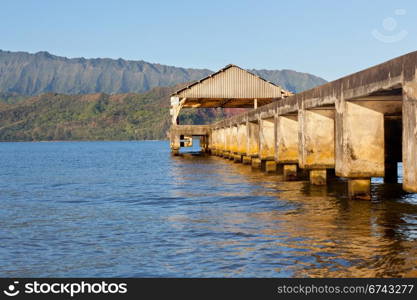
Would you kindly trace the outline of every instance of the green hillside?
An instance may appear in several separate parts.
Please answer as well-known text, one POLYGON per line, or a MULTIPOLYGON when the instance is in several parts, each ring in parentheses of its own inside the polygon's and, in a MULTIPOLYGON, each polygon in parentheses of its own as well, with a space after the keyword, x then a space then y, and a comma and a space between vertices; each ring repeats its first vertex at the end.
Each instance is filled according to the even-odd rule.
MULTIPOLYGON (((122 94, 110 95, 101 93, 84 95, 69 95, 50 93, 30 98, 16 104, 10 104, 0 103, 0 141, 37 141, 60 140, 126 140, 149 139, 164 139, 170 124, 169 109, 169 96, 177 87, 169 88, 155 88, 144 94, 122 94)), ((220 109, 201 109, 197 110, 184 110, 180 118, 182 124, 204 124, 234 112, 229 110, 225 112, 220 109)))

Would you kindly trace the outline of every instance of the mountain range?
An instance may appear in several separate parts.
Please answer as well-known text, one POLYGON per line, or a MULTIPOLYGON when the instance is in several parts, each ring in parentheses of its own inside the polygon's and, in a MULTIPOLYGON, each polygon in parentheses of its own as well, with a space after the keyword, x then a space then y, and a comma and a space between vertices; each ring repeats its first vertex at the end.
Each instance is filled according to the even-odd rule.
MULTIPOLYGON (((33 54, 25 52, 13 52, 0 50, 0 95, 25 95, 32 96, 50 92, 68 94, 106 93, 110 94, 123 93, 141 93, 160 86, 172 86, 177 84, 195 81, 212 74, 213 70, 203 69, 182 68, 151 63, 140 60, 136 61, 120 59, 96 58, 92 59, 78 58, 68 58, 53 55, 47 52, 40 52, 33 54)), ((325 83, 325 79, 306 73, 302 73, 290 70, 249 70, 252 72, 292 92, 299 92, 325 83)))

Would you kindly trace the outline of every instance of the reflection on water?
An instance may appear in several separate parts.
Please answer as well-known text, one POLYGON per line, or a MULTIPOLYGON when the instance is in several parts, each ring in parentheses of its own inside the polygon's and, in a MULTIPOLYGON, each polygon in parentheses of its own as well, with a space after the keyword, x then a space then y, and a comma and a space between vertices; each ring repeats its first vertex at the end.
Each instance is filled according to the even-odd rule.
MULTIPOLYGON (((339 179, 334 178, 328 186, 313 186, 304 181, 292 182, 283 182, 281 175, 266 175, 249 167, 216 157, 205 157, 185 156, 177 159, 178 163, 172 170, 172 176, 178 178, 177 184, 182 185, 204 178, 204 183, 215 181, 207 187, 211 192, 206 197, 220 199, 224 208, 216 207, 216 220, 221 220, 222 224, 207 225, 210 221, 203 222, 208 230, 220 233, 226 231, 234 235, 212 243, 219 247, 233 248, 235 256, 246 262, 228 275, 235 276, 248 276, 343 277, 417 277, 417 201, 415 196, 403 192, 400 184, 383 184, 381 180, 374 180, 372 188, 373 201, 351 200, 346 199, 346 183, 339 179), (252 272, 252 267, 262 269, 261 273, 252 272), (205 175, 199 175, 203 168, 205 175), (228 200, 225 206, 224 199, 228 200)), ((184 198, 194 197, 197 191, 181 190, 176 196, 184 198)), ((183 222, 190 221, 183 215, 183 222)))
POLYGON ((186 154, 181 157, 170 156, 168 143, 164 142, 96 142, 92 143, 3 143, 0 150, 0 200, 2 204, 0 211, 0 276, 84 276, 247 277, 382 277, 417 276, 417 199, 415 195, 404 193, 399 184, 383 184, 380 180, 373 181, 373 200, 369 201, 346 199, 345 182, 334 178, 328 186, 316 187, 302 181, 284 182, 279 175, 266 175, 247 166, 219 158, 186 154))

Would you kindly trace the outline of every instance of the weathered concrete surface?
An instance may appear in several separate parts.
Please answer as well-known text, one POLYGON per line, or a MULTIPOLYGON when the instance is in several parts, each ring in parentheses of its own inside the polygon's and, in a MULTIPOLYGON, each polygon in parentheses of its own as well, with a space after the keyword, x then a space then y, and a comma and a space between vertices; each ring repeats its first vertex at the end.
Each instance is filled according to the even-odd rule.
POLYGON ((273 161, 269 160, 271 161, 266 161, 265 164, 265 172, 270 173, 275 173, 277 170, 277 163, 274 161, 273 161))
MULTIPOLYGON (((229 126, 225 128, 225 142, 224 151, 230 153, 232 138, 231 134, 232 130, 230 126, 229 126)), ((227 155, 226 155, 227 157, 229 156, 227 155)))
POLYGON ((350 198, 357 198, 367 200, 371 199, 370 194, 370 188, 371 182, 369 178, 365 179, 361 178, 362 179, 349 179, 348 182, 348 194, 350 198))
POLYGON ((248 165, 252 164, 251 163, 252 158, 249 156, 243 156, 242 159, 242 163, 248 165))
POLYGON ((185 138, 186 137, 192 138, 192 136, 199 136, 208 137, 211 133, 211 126, 209 125, 176 125, 171 127, 170 132, 170 142, 171 140, 170 146, 172 150, 176 153, 177 153, 181 146, 181 137, 185 138))
POLYGON ((380 177, 384 176, 384 114, 361 105, 360 102, 352 102, 346 101, 343 111, 338 112, 338 117, 343 118, 336 129, 338 133, 342 138, 336 145, 336 175, 342 177, 361 178, 380 177))
POLYGON ((238 132, 237 134, 238 144, 237 153, 242 154, 240 155, 245 155, 247 154, 248 140, 248 134, 247 132, 248 130, 246 122, 245 123, 239 124, 237 128, 238 132))
POLYGON ((279 163, 298 163, 298 120, 297 116, 278 116, 277 118, 276 147, 275 160, 279 163))
POLYGON ((284 180, 289 181, 296 180, 297 178, 297 165, 295 164, 285 164, 283 167, 283 176, 284 180))
POLYGON ((299 164, 300 168, 311 169, 318 169, 335 168, 335 142, 334 138, 335 134, 334 129, 334 109, 316 109, 314 110, 299 110, 298 120, 299 118, 299 164))
POLYGON ((406 82, 403 87, 403 94, 404 96, 402 113, 403 125, 402 160, 403 158, 403 189, 410 192, 417 192, 417 116, 417 80, 410 82, 406 82))
POLYGON ((275 155, 274 134, 275 136, 274 129, 274 118, 269 118, 267 119, 261 119, 259 122, 260 125, 259 130, 260 141, 259 144, 259 158, 262 160, 274 160, 275 155))
POLYGON ((248 133, 249 137, 247 155, 253 157, 258 157, 259 151, 259 126, 258 122, 248 122, 248 133))
POLYGON ((242 155, 238 154, 234 154, 233 159, 235 163, 241 163, 242 161, 242 155))
POLYGON ((260 159, 256 158, 252 158, 251 163, 252 168, 260 169, 262 164, 262 161, 260 159))
POLYGON ((231 125, 231 140, 230 147, 229 149, 231 153, 238 153, 238 129, 237 125, 233 125, 232 127, 231 125))

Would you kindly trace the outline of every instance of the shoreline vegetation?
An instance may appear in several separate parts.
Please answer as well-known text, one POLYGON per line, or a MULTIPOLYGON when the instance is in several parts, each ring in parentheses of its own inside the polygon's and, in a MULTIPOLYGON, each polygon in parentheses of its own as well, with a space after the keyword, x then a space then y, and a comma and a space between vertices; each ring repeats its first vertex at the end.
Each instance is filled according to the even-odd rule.
MULTIPOLYGON (((17 102, 0 105, 0 142, 45 141, 95 141, 162 140, 166 139, 170 124, 169 108, 170 104, 170 95, 183 85, 178 85, 173 87, 157 87, 148 92, 140 94, 132 93, 111 95, 102 93, 79 95, 70 95, 51 93, 26 98, 17 102)), ((185 124, 207 124, 225 117, 242 112, 242 109, 184 109, 180 117, 180 123, 185 124)))

